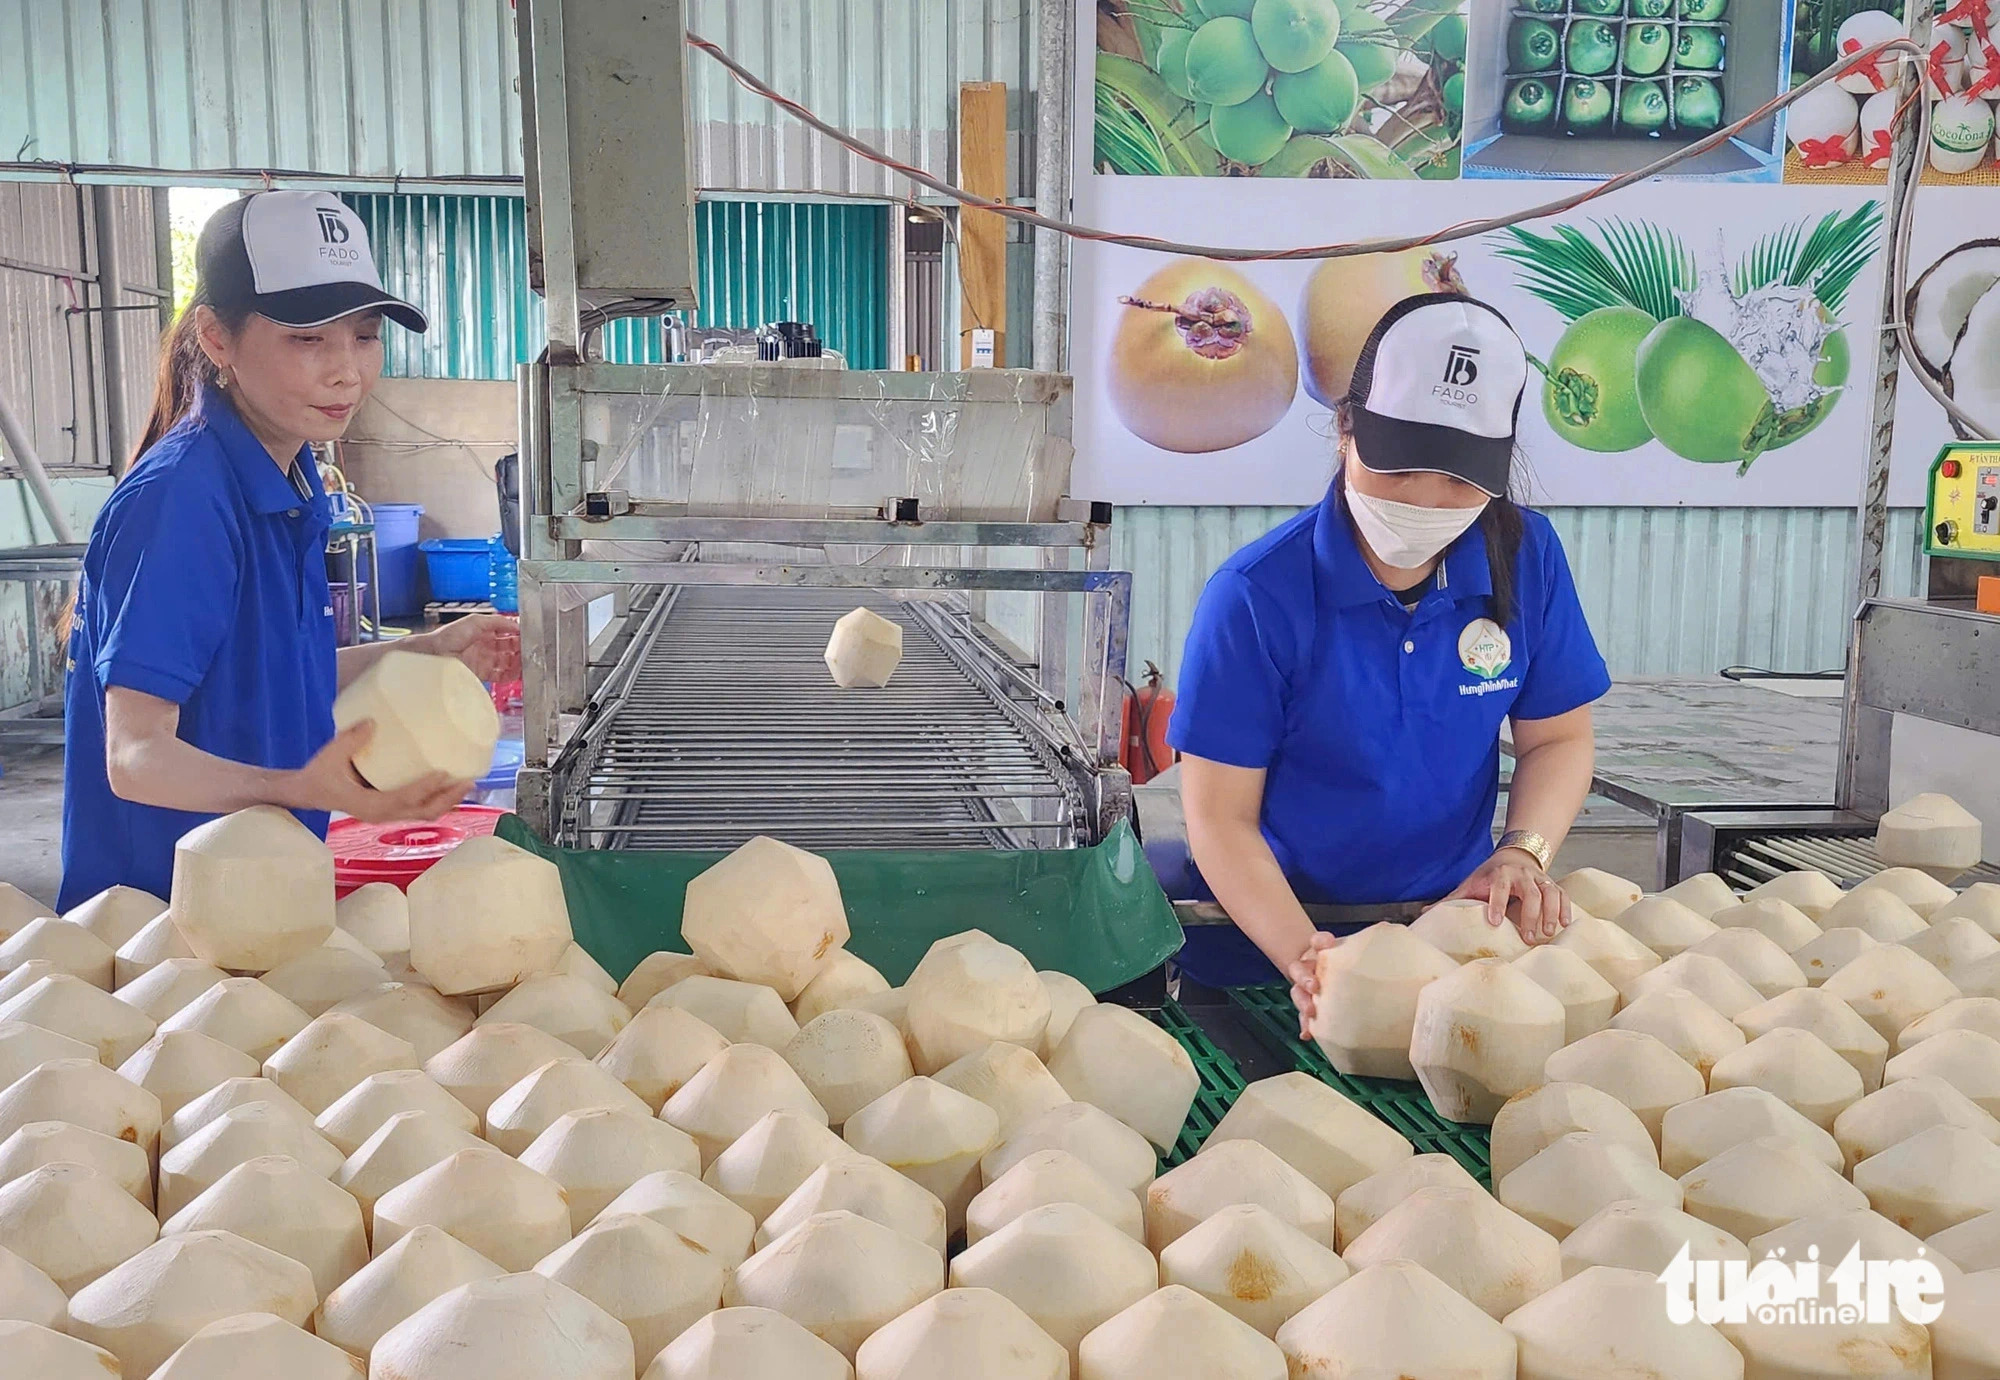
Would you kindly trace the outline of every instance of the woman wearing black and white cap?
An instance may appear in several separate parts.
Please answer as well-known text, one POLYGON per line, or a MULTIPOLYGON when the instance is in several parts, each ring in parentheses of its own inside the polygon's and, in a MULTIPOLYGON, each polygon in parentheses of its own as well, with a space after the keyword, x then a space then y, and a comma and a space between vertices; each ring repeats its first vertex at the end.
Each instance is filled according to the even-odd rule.
POLYGON ((1189 633, 1171 739, 1183 755, 1183 791, 1191 850, 1206 885, 1255 948, 1291 981, 1304 1018, 1313 1014, 1312 952, 1335 942, 1308 919, 1306 904, 1405 914, 1450 895, 1486 900, 1493 924, 1512 920, 1531 943, 1550 938, 1567 922, 1568 904, 1547 869, 1587 795, 1594 762, 1590 704, 1610 687, 1560 545, 1548 521, 1513 501, 1514 436, 1528 371, 1522 343, 1498 311, 1462 295, 1433 293, 1399 302, 1372 330, 1337 415, 1341 463, 1324 502, 1235 554, 1208 583, 1189 633), (1511 721, 1515 760, 1504 835, 1494 844, 1502 721, 1511 721))
POLYGON ((382 290, 361 221, 332 194, 276 191, 245 197, 213 215, 197 242, 197 294, 164 338, 154 405, 135 460, 97 518, 86 554, 70 640, 61 908, 66 910, 115 883, 168 894, 175 840, 206 818, 260 804, 286 806, 322 835, 333 810, 376 821, 440 816, 463 798, 470 784, 433 777, 387 793, 368 788, 352 767, 371 730, 362 724, 335 737, 330 709, 337 690, 389 647, 457 657, 489 681, 518 675, 519 641, 512 619, 465 619, 432 634, 337 650, 324 553, 331 512, 309 445, 339 439, 382 371, 382 321, 423 332, 424 314, 382 290))

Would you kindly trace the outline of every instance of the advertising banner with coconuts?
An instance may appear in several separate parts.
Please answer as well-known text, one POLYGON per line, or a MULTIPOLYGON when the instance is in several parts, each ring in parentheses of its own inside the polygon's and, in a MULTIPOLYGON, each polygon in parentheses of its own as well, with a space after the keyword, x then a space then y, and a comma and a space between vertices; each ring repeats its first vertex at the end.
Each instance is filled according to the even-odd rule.
MULTIPOLYGON (((1071 282, 1080 493, 1121 503, 1294 505, 1317 501, 1333 469, 1333 416, 1363 339, 1386 308, 1411 293, 1462 290, 1495 305, 1516 325, 1535 365, 1519 429, 1534 501, 1574 505, 1847 506, 1856 501, 1866 460, 1886 231, 1880 173, 1870 188, 1841 128, 1813 113, 1803 129, 1773 115, 1678 170, 1568 214, 1427 250, 1320 261, 1224 263, 1078 240, 1071 282)), ((1096 124, 1077 144, 1076 218, 1110 230, 1184 242, 1267 248, 1424 233, 1537 205, 1584 181, 1625 173, 1754 110, 1827 65, 1878 21, 1840 0, 1092 0, 1084 0, 1080 83, 1096 124)), ((1929 371, 1962 403, 2000 396, 2000 189, 1956 172, 1921 201, 1911 296, 1929 371)), ((1892 502, 1917 503, 1929 459, 1953 435, 1941 407, 1905 381, 1892 502)), ((2000 0, 1937 0, 1944 26, 1978 52, 2000 0)), ((1862 152, 1860 94, 1828 87, 1855 107, 1854 154, 1862 152)))

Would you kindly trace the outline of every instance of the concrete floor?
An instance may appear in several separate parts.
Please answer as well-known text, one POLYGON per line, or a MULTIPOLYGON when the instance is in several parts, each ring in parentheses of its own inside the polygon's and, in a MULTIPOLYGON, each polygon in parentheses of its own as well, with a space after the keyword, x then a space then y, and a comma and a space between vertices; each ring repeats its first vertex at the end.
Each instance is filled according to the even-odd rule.
POLYGON ((0 809, 0 882, 7 882, 52 905, 59 887, 61 874, 60 853, 63 754, 58 747, 0 749, 0 809))

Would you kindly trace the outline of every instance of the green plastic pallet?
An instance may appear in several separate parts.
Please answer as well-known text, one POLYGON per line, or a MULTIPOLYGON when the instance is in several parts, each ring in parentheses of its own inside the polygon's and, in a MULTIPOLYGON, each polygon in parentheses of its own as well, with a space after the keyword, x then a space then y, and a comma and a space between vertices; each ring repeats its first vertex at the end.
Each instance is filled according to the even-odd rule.
POLYGON ((1297 1013, 1285 986, 1228 988, 1229 999, 1249 1016, 1250 1030, 1280 1058, 1289 1059, 1297 1070, 1312 1075, 1333 1086, 1405 1136, 1419 1153, 1449 1153, 1484 1186, 1491 1188, 1490 1127, 1458 1124, 1444 1119, 1434 1109, 1417 1082, 1348 1076, 1334 1069, 1321 1050, 1297 1037, 1297 1013))
POLYGON ((1201 1079, 1196 1097, 1173 1151, 1162 1159, 1163 1167, 1172 1168, 1193 1157, 1245 1088, 1245 1080, 1231 1057, 1215 1045, 1176 1002, 1169 1000, 1161 1008, 1146 1013, 1179 1041, 1192 1060, 1201 1079))

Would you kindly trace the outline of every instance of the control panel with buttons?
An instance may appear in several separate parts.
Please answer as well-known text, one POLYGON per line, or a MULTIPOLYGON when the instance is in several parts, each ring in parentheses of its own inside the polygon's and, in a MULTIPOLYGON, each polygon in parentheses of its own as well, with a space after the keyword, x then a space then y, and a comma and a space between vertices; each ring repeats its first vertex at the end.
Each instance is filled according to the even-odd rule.
POLYGON ((1983 442, 1948 445, 1932 466, 1927 497, 1925 550, 1929 555, 2000 562, 2000 444, 1983 442))

